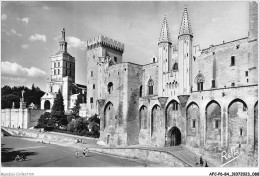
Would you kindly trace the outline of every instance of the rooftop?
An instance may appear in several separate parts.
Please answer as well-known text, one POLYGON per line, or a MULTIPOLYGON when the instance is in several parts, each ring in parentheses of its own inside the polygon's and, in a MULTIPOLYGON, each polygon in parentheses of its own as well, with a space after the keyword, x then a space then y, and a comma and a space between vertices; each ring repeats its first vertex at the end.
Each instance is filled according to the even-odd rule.
POLYGON ((90 46, 98 43, 104 43, 104 44, 112 46, 118 48, 122 50, 124 50, 124 44, 122 43, 109 38, 102 35, 99 36, 89 40, 86 42, 86 46, 90 46))

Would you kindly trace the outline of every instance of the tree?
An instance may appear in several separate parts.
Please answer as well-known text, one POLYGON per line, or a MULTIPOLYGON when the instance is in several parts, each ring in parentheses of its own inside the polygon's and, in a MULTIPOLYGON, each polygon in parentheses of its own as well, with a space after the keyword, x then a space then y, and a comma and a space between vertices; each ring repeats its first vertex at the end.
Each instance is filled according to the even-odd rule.
POLYGON ((12 107, 12 103, 15 102, 15 108, 19 108, 19 102, 22 95, 21 96, 21 91, 24 90, 25 90, 24 97, 24 101, 26 102, 26 106, 29 106, 32 102, 37 105, 40 105, 40 99, 44 94, 44 92, 39 89, 41 88, 35 87, 33 84, 31 89, 28 88, 23 86, 19 86, 17 87, 15 86, 11 88, 12 87, 5 85, 7 86, 2 87, 1 90, 2 97, 1 102, 1 108, 3 109, 12 107))
POLYGON ((8 108, 12 108, 12 103, 15 102, 15 108, 19 108, 19 97, 17 95, 11 94, 6 95, 2 96, 1 103, 2 110, 3 109, 8 108))
POLYGON ((54 102, 51 112, 51 116, 56 118, 57 120, 58 125, 65 125, 63 124, 68 122, 66 121, 62 120, 65 119, 67 120, 65 116, 64 115, 65 110, 64 112, 64 110, 63 97, 61 93, 60 88, 59 90, 54 101, 54 102))
POLYGON ((95 115, 94 115, 89 118, 88 119, 88 123, 89 123, 93 122, 98 124, 99 126, 100 124, 100 120, 97 115, 96 113, 95 115))
POLYGON ((72 114, 75 118, 79 117, 80 103, 78 99, 76 99, 74 107, 72 109, 72 114))
POLYGON ((52 115, 48 112, 44 112, 46 113, 42 114, 38 120, 36 128, 40 128, 53 127, 51 128, 55 127, 56 122, 56 118, 51 116, 52 115))
POLYGON ((71 120, 67 126, 67 131, 74 132, 75 130, 75 120, 72 120, 72 122, 71 120))
POLYGON ((92 116, 88 119, 87 123, 88 121, 88 126, 90 130, 91 128, 91 133, 92 133, 91 135, 97 138, 100 136, 100 120, 96 114, 92 116))

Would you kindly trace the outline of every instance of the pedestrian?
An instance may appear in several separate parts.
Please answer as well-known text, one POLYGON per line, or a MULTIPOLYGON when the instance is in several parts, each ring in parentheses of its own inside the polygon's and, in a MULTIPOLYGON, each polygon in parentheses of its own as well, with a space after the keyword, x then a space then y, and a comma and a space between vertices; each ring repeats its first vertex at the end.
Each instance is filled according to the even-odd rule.
POLYGON ((76 156, 78 159, 79 152, 77 150, 75 154, 76 156))
POLYGON ((86 157, 86 152, 84 148, 83 152, 83 156, 86 157))
POLYGON ((200 166, 203 166, 203 160, 201 155, 200 158, 200 166))
POLYGON ((197 167, 198 164, 196 156, 195 157, 195 164, 197 167))
POLYGON ((21 159, 23 160, 21 161, 25 161, 26 157, 26 156, 27 155, 23 154, 21 159))
POLYGON ((15 158, 15 160, 17 163, 20 159, 20 156, 18 154, 15 158))
POLYGON ((208 167, 207 161, 206 160, 205 167, 208 167))
POLYGON ((90 152, 87 147, 85 153, 86 151, 86 157, 88 157, 90 153, 90 152))

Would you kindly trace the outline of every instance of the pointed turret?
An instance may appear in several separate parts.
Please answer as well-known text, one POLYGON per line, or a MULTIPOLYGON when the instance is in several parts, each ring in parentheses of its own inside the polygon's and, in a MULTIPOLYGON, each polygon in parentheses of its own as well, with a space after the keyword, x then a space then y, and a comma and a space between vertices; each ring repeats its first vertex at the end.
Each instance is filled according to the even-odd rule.
POLYGON ((185 35, 185 34, 193 36, 190 22, 188 15, 188 11, 186 5, 185 6, 183 14, 180 28, 179 32, 179 36, 178 37, 182 36, 180 35, 185 35))
POLYGON ((167 93, 165 92, 166 86, 166 78, 168 76, 163 73, 167 73, 171 70, 169 70, 171 63, 171 58, 172 44, 171 40, 168 26, 166 16, 164 16, 163 24, 162 24, 160 36, 158 44, 158 50, 159 48, 158 57, 158 96, 167 96, 167 93))
POLYGON ((65 52, 67 52, 67 43, 65 39, 65 28, 62 28, 64 29, 60 32, 62 32, 62 36, 59 43, 60 45, 60 51, 65 52))
POLYGON ((171 41, 170 34, 167 21, 166 16, 164 16, 163 24, 161 30, 159 40, 159 44, 162 42, 167 42, 171 44, 171 41))

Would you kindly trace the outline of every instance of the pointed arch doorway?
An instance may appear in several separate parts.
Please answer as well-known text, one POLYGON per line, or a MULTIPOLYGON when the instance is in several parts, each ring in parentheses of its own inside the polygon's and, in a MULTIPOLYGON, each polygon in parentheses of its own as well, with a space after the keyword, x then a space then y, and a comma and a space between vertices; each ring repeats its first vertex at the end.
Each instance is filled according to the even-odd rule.
POLYGON ((181 144, 181 133, 179 129, 180 128, 178 128, 175 126, 169 130, 168 135, 168 140, 167 142, 168 146, 177 146, 181 144))

